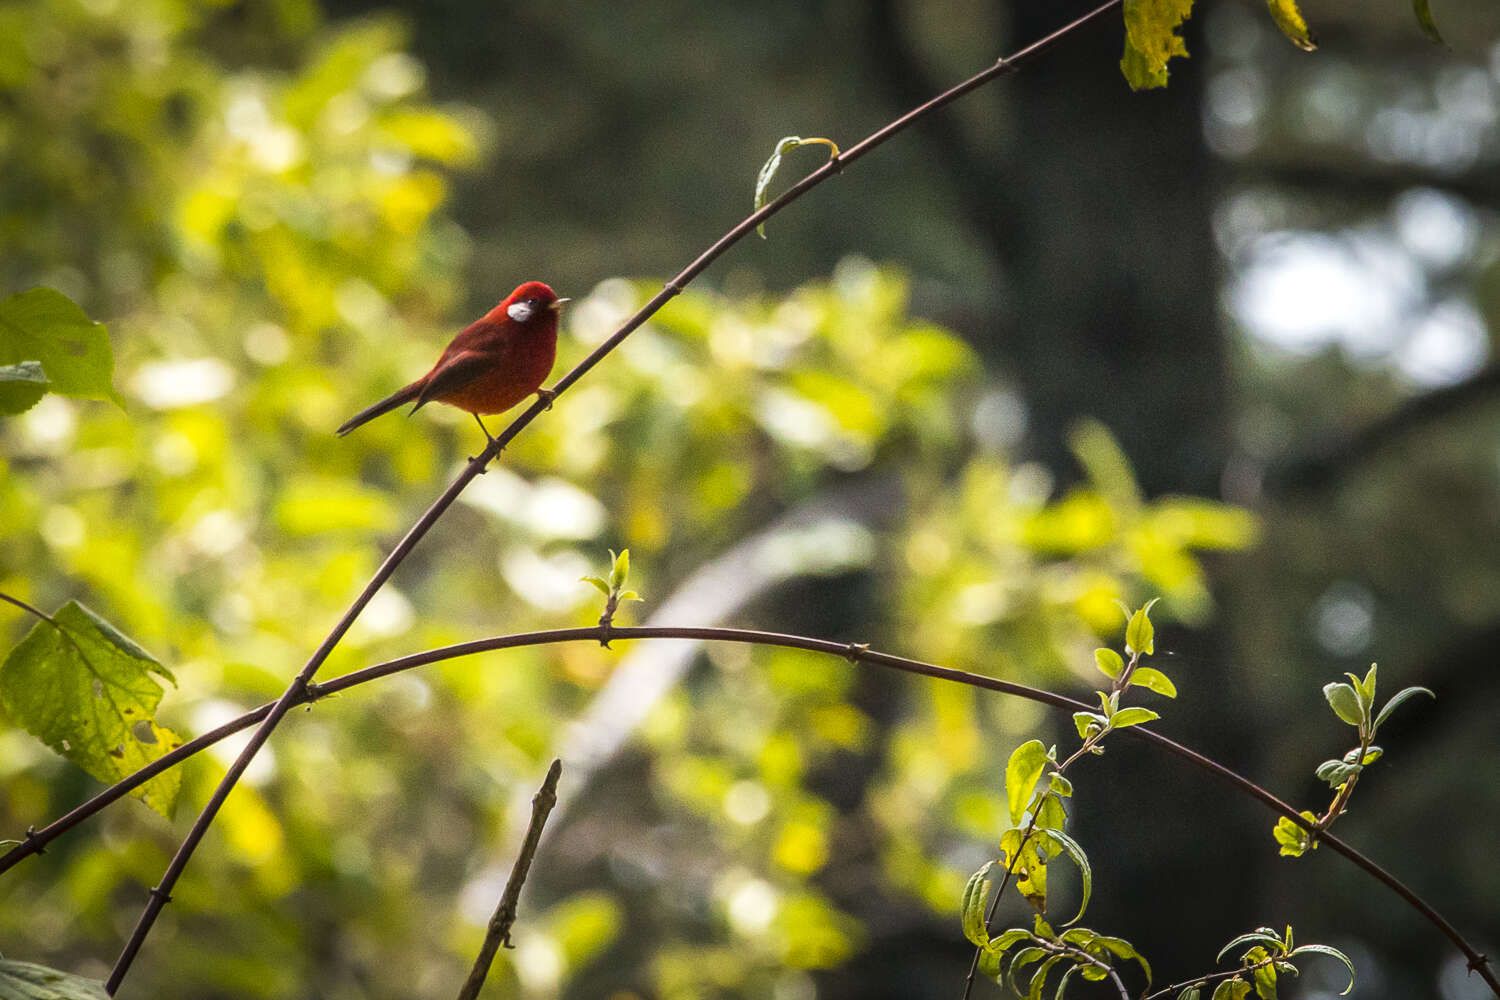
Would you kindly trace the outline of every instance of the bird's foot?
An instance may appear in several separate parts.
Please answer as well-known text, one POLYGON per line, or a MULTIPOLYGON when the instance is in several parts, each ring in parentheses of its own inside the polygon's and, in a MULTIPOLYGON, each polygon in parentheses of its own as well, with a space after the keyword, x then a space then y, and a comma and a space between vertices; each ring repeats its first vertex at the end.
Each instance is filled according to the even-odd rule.
POLYGON ((536 393, 541 401, 545 404, 543 409, 551 410, 553 406, 553 402, 557 394, 555 390, 544 388, 537 388, 536 393))

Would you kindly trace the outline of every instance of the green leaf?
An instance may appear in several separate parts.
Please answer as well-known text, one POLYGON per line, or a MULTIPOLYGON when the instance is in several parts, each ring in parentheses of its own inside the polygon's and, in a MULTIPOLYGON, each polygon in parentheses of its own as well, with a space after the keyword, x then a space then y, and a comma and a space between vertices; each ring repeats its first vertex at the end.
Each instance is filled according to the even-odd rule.
POLYGON ((1047 760, 1046 748, 1039 740, 1032 740, 1023 744, 1013 752, 1008 762, 1006 772, 1006 788, 1010 819, 1013 824, 1020 824, 1047 760))
POLYGON ((1143 654, 1150 655, 1154 653, 1154 628, 1149 617, 1150 608, 1160 599, 1153 599, 1133 614, 1127 626, 1126 637, 1127 652, 1134 654, 1143 654))
MULTIPOLYGON (((768 159, 763 165, 758 174, 754 193, 754 210, 758 211, 765 206, 768 187, 779 167, 784 155, 804 145, 820 144, 830 148, 830 159, 839 156, 839 148, 832 140, 820 137, 803 138, 796 136, 789 136, 781 139, 768 159)), ((757 233, 765 240, 764 224, 757 225, 757 233)))
POLYGON ((1267 0, 1269 9, 1275 22, 1284 35, 1298 47, 1306 51, 1314 51, 1317 45, 1301 13, 1295 0, 1267 0))
POLYGON ((1351 776, 1358 773, 1363 769, 1361 765, 1348 763, 1336 760, 1328 760, 1319 766, 1315 773, 1319 780, 1326 782, 1335 789, 1346 783, 1351 776))
MULTIPOLYGON (((39 621, 0 666, 0 704, 12 720, 102 782, 116 782, 177 747, 182 742, 176 734, 155 724, 154 715, 163 691, 157 677, 172 680, 170 673, 156 659, 84 605, 69 601, 52 616, 58 627, 39 621)), ((169 817, 180 785, 180 773, 171 769, 132 791, 153 809, 169 817)))
POLYGON ((1050 787, 1052 792, 1057 795, 1069 797, 1073 796, 1073 786, 1071 782, 1060 773, 1054 772, 1050 777, 1050 787))
POLYGON ((1377 671, 1378 665, 1373 662, 1369 670, 1359 685, 1368 703, 1373 706, 1377 687, 1377 671))
POLYGON ((1176 1000, 1201 1000, 1201 988, 1207 984, 1200 982, 1189 986, 1179 994, 1176 1000))
POLYGON ((592 585, 607 597, 610 593, 610 588, 607 582, 603 578, 596 576, 585 576, 580 578, 580 582, 586 582, 592 585))
MULTIPOLYGON (((1256 993, 1260 1000, 1277 1000, 1277 971, 1274 963, 1260 966, 1250 971, 1256 993)), ((1259 954, 1252 960, 1258 962, 1269 956, 1268 954, 1259 954)), ((1247 955, 1247 961, 1252 961, 1248 956, 1255 955, 1259 949, 1253 949, 1247 955)))
POLYGON ((19 364, 0 366, 0 414, 18 414, 28 409, 41 399, 51 385, 38 361, 26 361, 19 364))
MULTIPOLYGON (((1277 946, 1281 946, 1281 939, 1271 930, 1265 927, 1240 935, 1226 944, 1216 956, 1215 963, 1222 962, 1225 955, 1240 945, 1249 944, 1255 944, 1277 946)), ((1285 821, 1291 823, 1290 819, 1285 821)))
POLYGON ((1447 45, 1438 28, 1430 8, 1430 0, 1413 0, 1413 10, 1419 24, 1430 39, 1435 43, 1441 45, 1447 45))
POLYGON ((1011 987, 1018 995, 1023 992, 1016 978, 1024 967, 1045 957, 1047 953, 1043 948, 1031 947, 1020 951, 1012 958, 1007 975, 1011 987))
POLYGON ((1171 680, 1162 672, 1153 668, 1145 667, 1139 667, 1131 674, 1130 681, 1132 685, 1138 685, 1163 696, 1175 699, 1177 692, 1175 686, 1171 680))
POLYGON ((627 590, 620 593, 617 598, 621 601, 634 601, 639 602, 643 600, 635 590, 627 590))
POLYGON ((1141 954, 1139 954, 1131 943, 1121 938, 1103 935, 1099 935, 1096 939, 1096 946, 1101 946, 1122 959, 1133 960, 1141 966, 1147 980, 1148 988, 1154 974, 1149 963, 1141 954))
POLYGON ((90 320, 83 310, 60 293, 48 288, 35 288, 12 296, 0 303, 0 365, 17 365, 27 361, 38 362, 50 384, 49 391, 72 397, 110 400, 123 407, 123 400, 112 387, 113 359, 106 328, 90 320))
POLYGON ((1093 733, 1103 729, 1105 725, 1105 720, 1102 716, 1088 712, 1077 712, 1072 715, 1080 738, 1087 740, 1093 733))
POLYGON ((1075 964, 1064 972, 1058 983, 1054 996, 1054 1000, 1062 1000, 1068 983, 1072 976, 1080 970, 1081 965, 1075 964))
POLYGON ((1345 990, 1341 991, 1340 995, 1346 995, 1351 992, 1355 982, 1355 969, 1350 959, 1343 953, 1337 949, 1330 946, 1319 944, 1301 945, 1291 952, 1288 957, 1309 953, 1325 955, 1335 958, 1343 963, 1348 971, 1350 978, 1345 990))
POLYGON ((1360 705, 1361 715, 1367 719, 1373 711, 1373 700, 1366 695, 1361 678, 1352 672, 1346 672, 1346 677, 1350 678, 1350 684, 1360 705))
POLYGON ((1375 720, 1372 729, 1371 736, 1381 726, 1399 704, 1419 694, 1424 694, 1435 699, 1435 693, 1424 687, 1413 686, 1404 689, 1392 697, 1381 710, 1375 720))
POLYGON ((1120 654, 1109 648, 1099 648, 1094 651, 1094 658, 1099 669, 1108 677, 1113 680, 1118 678, 1124 667, 1124 662, 1120 654))
POLYGON ((1111 721, 1113 729, 1121 729, 1152 721, 1160 718, 1159 714, 1151 710, 1140 707, 1131 707, 1120 710, 1113 717, 1111 721))
POLYGON ((990 943, 985 915, 992 884, 989 874, 994 865, 993 861, 987 863, 970 877, 963 893, 961 904, 961 922, 964 934, 969 941, 977 946, 983 947, 990 943))
POLYGON ((1126 28, 1125 50, 1120 66, 1131 88, 1137 90, 1166 86, 1168 78, 1167 62, 1174 57, 1188 57, 1187 47, 1176 30, 1191 14, 1194 0, 1124 0, 1124 17, 1126 28))
POLYGON ((614 559, 609 581, 612 589, 617 590, 621 588, 628 577, 630 561, 628 548, 621 551, 618 557, 614 559))
POLYGON ((1039 831, 1039 835, 1052 842, 1079 867, 1081 882, 1081 898, 1079 910, 1073 918, 1067 921, 1065 925, 1074 923, 1082 917, 1090 899, 1092 888, 1092 876, 1090 864, 1085 853, 1079 844, 1060 829, 1047 829, 1039 831))
POLYGON ((84 978, 32 963, 0 960, 0 996, 7 1000, 109 1000, 103 981, 84 978))
POLYGON ((1350 685, 1340 682, 1332 682, 1324 686, 1323 691, 1325 698, 1337 716, 1348 724, 1357 727, 1363 724, 1367 717, 1361 709, 1358 697, 1350 685))
POLYGON ((1211 1000, 1242 1000, 1250 994, 1252 987, 1249 983, 1237 977, 1234 977, 1221 982, 1214 991, 1211 1000))
POLYGON ((1041 994, 1045 986, 1045 981, 1051 970, 1055 965, 1067 957, 1061 954, 1054 954, 1041 964, 1031 978, 1025 1000, 1041 1000, 1041 994))

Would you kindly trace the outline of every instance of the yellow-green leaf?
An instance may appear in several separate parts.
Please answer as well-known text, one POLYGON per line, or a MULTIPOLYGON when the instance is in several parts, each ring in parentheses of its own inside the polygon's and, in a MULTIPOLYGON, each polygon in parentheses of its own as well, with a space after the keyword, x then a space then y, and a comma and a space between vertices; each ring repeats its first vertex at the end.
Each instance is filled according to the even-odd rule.
MULTIPOLYGON (((1269 10, 1276 24, 1285 36, 1300 48, 1306 51, 1314 51, 1317 45, 1301 13, 1295 0, 1267 0, 1269 10)), ((1416 0, 1419 4, 1424 0, 1416 0)))
MULTIPOLYGON (((163 691, 157 677, 171 681, 171 675, 156 659, 91 610, 76 602, 68 602, 53 615, 54 623, 38 622, 0 667, 0 704, 12 720, 102 782, 116 782, 176 748, 182 742, 176 734, 155 724, 154 716, 163 691)), ((169 816, 181 782, 178 772, 170 769, 131 792, 156 811, 169 816)))
POLYGON ((1046 748, 1039 740, 1032 740, 1023 744, 1013 752, 1008 762, 1006 772, 1006 787, 1010 821, 1018 825, 1024 815, 1037 783, 1040 778, 1047 760, 1046 748))
POLYGON ((1435 22, 1430 6, 1429 0, 1413 0, 1413 7, 1414 13, 1421 27, 1431 40, 1437 44, 1442 45, 1446 44, 1435 22))
POLYGON ((1124 15, 1126 30, 1125 52, 1121 62, 1122 70, 1131 87, 1135 90, 1164 87, 1168 79, 1167 63, 1172 57, 1188 57, 1187 45, 1176 31, 1192 12, 1193 0, 1124 0, 1124 15))
POLYGON ((110 400, 123 407, 123 401, 111 384, 114 363, 106 328, 90 319, 79 306, 60 293, 49 288, 38 287, 9 297, 0 303, 0 365, 17 366, 27 361, 38 362, 49 384, 49 391, 72 397, 110 400))
POLYGON ((1131 675, 1130 680, 1132 685, 1138 685, 1163 696, 1175 699, 1177 693, 1174 683, 1163 673, 1153 668, 1145 667, 1138 667, 1131 675))

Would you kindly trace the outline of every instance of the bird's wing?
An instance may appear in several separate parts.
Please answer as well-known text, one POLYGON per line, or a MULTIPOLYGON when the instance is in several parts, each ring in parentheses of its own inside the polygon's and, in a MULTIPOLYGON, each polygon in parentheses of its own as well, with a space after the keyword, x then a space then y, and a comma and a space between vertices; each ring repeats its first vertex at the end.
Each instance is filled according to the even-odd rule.
POLYGON ((426 378, 417 399, 417 408, 435 399, 439 399, 460 390, 485 374, 494 371, 500 359, 495 354, 459 350, 445 355, 426 378))

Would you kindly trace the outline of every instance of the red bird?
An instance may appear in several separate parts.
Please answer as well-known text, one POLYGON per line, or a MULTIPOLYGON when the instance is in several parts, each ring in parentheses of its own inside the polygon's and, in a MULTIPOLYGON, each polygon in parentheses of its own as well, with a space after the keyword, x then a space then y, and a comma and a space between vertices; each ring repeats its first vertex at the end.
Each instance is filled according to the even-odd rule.
POLYGON ((433 368, 426 374, 390 396, 359 412, 336 431, 341 437, 370 420, 413 400, 413 412, 432 400, 446 403, 473 414, 487 438, 491 437, 480 416, 505 412, 534 392, 548 401, 553 393, 541 388, 555 361, 559 308, 570 300, 558 297, 548 285, 534 281, 522 284, 492 310, 455 336, 433 368))

